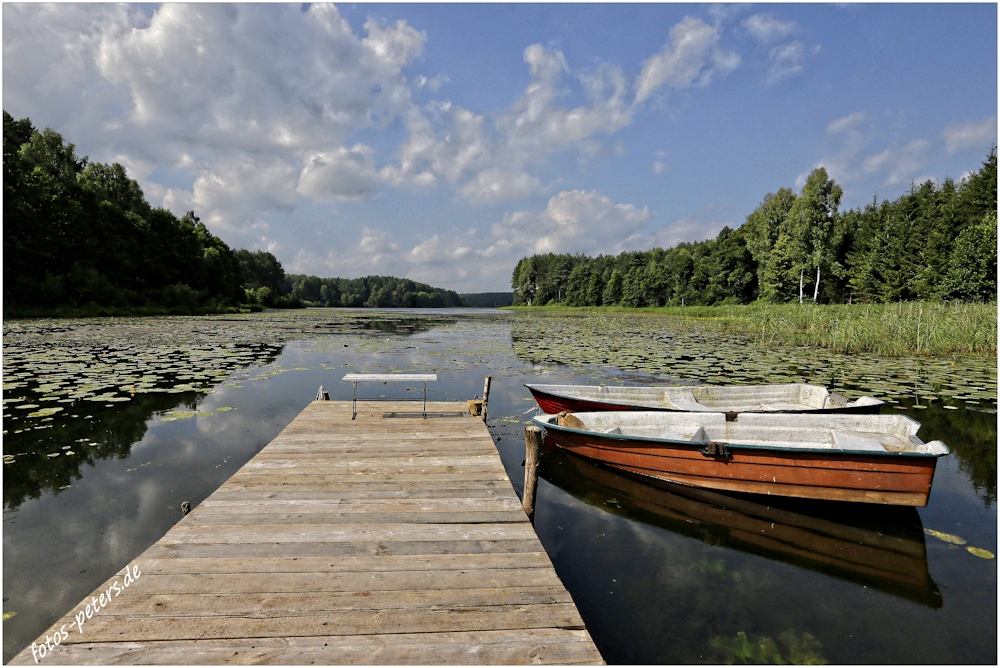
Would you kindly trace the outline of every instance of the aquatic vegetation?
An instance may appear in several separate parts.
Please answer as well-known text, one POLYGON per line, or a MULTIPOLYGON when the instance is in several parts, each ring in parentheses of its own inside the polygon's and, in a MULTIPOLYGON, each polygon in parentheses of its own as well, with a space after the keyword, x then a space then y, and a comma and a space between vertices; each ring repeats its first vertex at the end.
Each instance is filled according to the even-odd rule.
POLYGON ((823 665, 829 663, 821 654, 822 644, 808 632, 802 632, 800 636, 794 630, 787 630, 778 635, 784 654, 771 636, 763 635, 759 636, 749 635, 742 631, 731 637, 717 636, 710 639, 709 645, 713 652, 713 660, 730 665, 735 663, 811 665, 823 665))
POLYGON ((726 564, 724 559, 709 560, 704 557, 702 559, 695 563, 695 568, 701 573, 724 573, 726 569, 726 564))
POLYGON ((995 555, 991 552, 985 549, 976 547, 968 546, 966 550, 975 556, 985 559, 994 559, 995 555))
POLYGON ((942 541, 955 545, 962 545, 967 544, 965 540, 959 536, 925 528, 924 532, 942 541))
POLYGON ((746 335, 722 332, 703 321, 642 314, 581 313, 576 315, 516 312, 511 331, 512 345, 517 355, 536 364, 566 365, 595 374, 612 368, 638 372, 634 380, 619 374, 617 380, 648 384, 686 383, 731 384, 803 382, 825 385, 853 399, 866 394, 885 400, 928 406, 955 405, 995 412, 997 399, 996 359, 972 355, 937 357, 903 357, 887 358, 872 354, 845 354, 807 346, 760 348, 746 335))

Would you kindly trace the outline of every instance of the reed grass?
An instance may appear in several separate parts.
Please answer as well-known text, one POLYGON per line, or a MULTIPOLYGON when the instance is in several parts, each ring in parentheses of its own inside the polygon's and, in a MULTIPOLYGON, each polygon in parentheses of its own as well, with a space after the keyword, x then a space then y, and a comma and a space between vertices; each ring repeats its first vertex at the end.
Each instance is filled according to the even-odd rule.
MULTIPOLYGON (((828 305, 755 303, 747 305, 730 305, 626 309, 617 307, 561 310, 659 314, 697 321, 723 333, 746 336, 757 346, 768 348, 776 346, 813 346, 841 353, 870 353, 882 356, 969 354, 997 355, 997 301, 988 303, 903 302, 887 304, 828 305)), ((545 306, 547 312, 554 310, 545 306)))

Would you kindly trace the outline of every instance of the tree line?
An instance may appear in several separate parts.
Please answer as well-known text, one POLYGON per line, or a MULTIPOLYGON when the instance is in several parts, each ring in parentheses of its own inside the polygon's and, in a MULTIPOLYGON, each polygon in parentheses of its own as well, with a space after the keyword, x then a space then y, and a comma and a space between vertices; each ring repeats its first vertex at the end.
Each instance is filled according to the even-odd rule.
POLYGON ((724 228, 715 239, 616 255, 548 254, 522 258, 513 270, 512 283, 514 305, 623 306, 628 307, 706 305, 757 301, 835 303, 929 300, 991 301, 997 298, 997 159, 994 145, 979 169, 960 182, 915 184, 894 202, 873 200, 866 206, 840 212, 842 189, 821 167, 811 172, 798 195, 789 187, 767 195, 738 229, 724 228))
POLYGON ((350 279, 287 276, 277 258, 267 251, 234 250, 208 230, 192 210, 180 218, 165 209, 151 207, 138 184, 119 163, 108 165, 77 156, 73 145, 52 129, 37 130, 28 118, 16 120, 4 110, 3 149, 3 303, 5 315, 133 313, 187 314, 312 305, 337 306, 407 306, 434 307, 463 305, 456 293, 407 280, 385 277, 350 279))
POLYGON ((456 292, 434 287, 407 279, 384 276, 369 276, 355 279, 337 278, 325 278, 296 274, 290 274, 284 278, 283 288, 284 293, 308 306, 341 307, 418 308, 462 307, 466 305, 456 292))

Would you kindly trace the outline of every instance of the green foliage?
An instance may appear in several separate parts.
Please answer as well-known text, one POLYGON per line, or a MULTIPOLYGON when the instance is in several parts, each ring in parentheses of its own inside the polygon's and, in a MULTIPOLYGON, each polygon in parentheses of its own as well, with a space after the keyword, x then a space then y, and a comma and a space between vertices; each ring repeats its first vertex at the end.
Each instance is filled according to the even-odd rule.
POLYGON ((640 252, 630 251, 617 256, 537 255, 520 259, 512 275, 513 306, 619 306, 627 308, 703 305, 746 304, 759 300, 771 303, 805 301, 809 290, 814 303, 832 304, 894 302, 902 300, 956 300, 989 302, 996 299, 996 151, 993 147, 980 169, 958 185, 948 179, 939 187, 930 181, 914 187, 894 202, 873 202, 862 208, 839 212, 843 192, 822 167, 811 172, 798 196, 788 187, 768 195, 737 231, 725 227, 715 239, 640 252))
POLYGON ((466 305, 456 292, 433 287, 407 279, 379 276, 370 276, 356 279, 330 278, 294 274, 285 276, 282 290, 288 298, 296 300, 305 305, 331 307, 425 308, 458 307, 466 305))
MULTIPOLYGON (((66 313, 195 313, 235 310, 246 299, 240 258, 191 212, 179 219, 167 210, 151 208, 138 185, 120 164, 106 165, 75 156, 75 147, 49 128, 38 132, 28 119, 15 120, 4 111, 4 215, 3 238, 4 260, 4 307, 6 315, 66 313)), ((243 251, 267 267, 268 288, 280 296, 282 270, 272 255, 243 251)))
POLYGON ((235 256, 239 264, 242 278, 242 283, 245 288, 255 290, 266 287, 274 295, 282 294, 285 273, 280 263, 272 253, 263 251, 249 251, 245 249, 240 249, 235 252, 235 256))
POLYGON ((987 301, 996 297, 997 289, 997 211, 991 211, 978 223, 966 227, 956 239, 946 274, 938 289, 938 295, 945 299, 956 299, 968 301, 987 301))

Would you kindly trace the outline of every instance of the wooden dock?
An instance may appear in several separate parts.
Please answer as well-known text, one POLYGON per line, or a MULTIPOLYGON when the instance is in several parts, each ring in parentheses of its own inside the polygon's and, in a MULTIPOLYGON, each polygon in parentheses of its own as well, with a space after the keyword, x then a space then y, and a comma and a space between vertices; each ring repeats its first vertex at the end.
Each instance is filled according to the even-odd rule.
POLYGON ((413 411, 413 403, 358 403, 359 417, 351 421, 351 402, 315 401, 229 480, 126 568, 138 568, 139 577, 123 588, 124 569, 93 593, 102 608, 86 619, 90 595, 36 641, 36 655, 28 646, 10 662, 35 664, 39 645, 63 630, 62 640, 37 663, 84 664, 126 663, 183 664, 253 663, 316 664, 559 664, 602 663, 601 656, 524 513, 485 425, 478 417, 436 416, 466 410, 465 403, 428 402, 428 417, 382 417, 385 412, 413 411), (74 624, 84 612, 82 633, 74 624))

